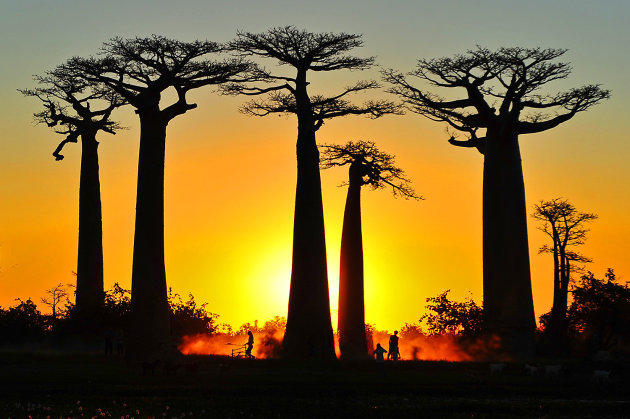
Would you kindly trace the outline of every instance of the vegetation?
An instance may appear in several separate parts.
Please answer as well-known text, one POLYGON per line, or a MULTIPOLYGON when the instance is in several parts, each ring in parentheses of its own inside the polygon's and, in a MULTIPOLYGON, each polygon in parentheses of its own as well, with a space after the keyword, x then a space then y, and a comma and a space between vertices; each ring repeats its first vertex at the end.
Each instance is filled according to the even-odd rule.
MULTIPOLYGON (((284 329, 284 355, 289 358, 333 359, 334 349, 329 305, 320 167, 349 165, 348 198, 343 227, 340 299, 340 332, 343 355, 351 352, 350 345, 363 352, 371 335, 383 333, 364 323, 360 187, 391 188, 395 195, 419 199, 390 155, 380 152, 372 142, 359 142, 324 146, 321 161, 315 135, 329 119, 358 114, 372 118, 402 113, 402 106, 386 99, 372 98, 358 105, 348 99, 355 94, 375 91, 381 87, 376 81, 359 81, 329 96, 310 93, 312 73, 373 68, 375 58, 347 55, 364 44, 360 35, 341 33, 313 33, 287 25, 260 33, 238 32, 235 41, 225 44, 208 41, 183 42, 161 36, 110 39, 95 57, 75 57, 36 79, 37 87, 20 91, 43 102, 43 109, 34 116, 64 137, 53 154, 60 161, 64 145, 81 140, 82 148, 79 200, 79 244, 75 306, 69 300, 69 289, 60 283, 47 291, 41 303, 49 307, 52 314, 43 316, 30 298, 0 312, 1 342, 19 343, 71 339, 94 343, 115 329, 126 332, 129 359, 146 360, 174 356, 173 346, 185 336, 235 333, 230 325, 217 323, 219 316, 196 302, 191 293, 186 300, 168 290, 164 262, 164 167, 167 124, 196 107, 186 99, 189 91, 216 85, 225 93, 256 97, 241 108, 244 113, 256 116, 291 114, 297 117, 297 171, 291 283, 288 318, 276 317, 260 328, 257 323, 242 325, 236 333, 248 330, 271 334, 284 329), (116 108, 129 105, 135 109, 141 127, 131 293, 116 284, 110 291, 103 291, 102 229, 97 132, 115 133, 121 127, 109 117, 116 108), (248 59, 273 59, 282 67, 269 70, 248 59), (168 90, 175 96, 168 106, 162 102, 168 90), (209 59, 224 52, 232 52, 232 58, 209 59)), ((404 324, 400 336, 449 336, 464 340, 477 339, 484 331, 500 337, 506 349, 516 355, 532 355, 534 322, 529 263, 523 178, 518 137, 554 128, 611 96, 609 91, 593 84, 550 95, 542 93, 549 83, 569 77, 570 64, 558 61, 565 49, 503 48, 493 51, 480 47, 452 58, 422 59, 410 74, 385 69, 382 74, 390 90, 409 111, 446 124, 467 137, 459 141, 454 133, 449 140, 452 145, 477 149, 484 157, 483 202, 484 308, 469 298, 462 302, 449 300, 448 291, 426 300, 428 312, 418 323, 404 324), (408 75, 436 88, 448 88, 449 100, 408 83, 408 75), (466 93, 460 99, 450 95, 455 89, 466 93)), ((595 347, 609 348, 627 339, 628 293, 617 281, 611 269, 601 281, 589 273, 571 288, 571 276, 577 262, 589 261, 572 248, 583 243, 594 214, 579 212, 565 200, 557 199, 536 205, 534 217, 544 223, 542 229, 553 241, 540 250, 554 255, 554 302, 551 313, 541 319, 547 333, 590 341, 595 347)))
MULTIPOLYGON (((19 90, 22 94, 39 99, 43 105, 43 110, 34 114, 36 121, 54 129, 54 132, 64 137, 52 154, 58 162, 65 158, 61 152, 66 144, 81 142, 81 156, 79 194, 79 234, 76 288, 76 304, 87 320, 103 305, 103 260, 102 237, 102 216, 97 133, 102 132, 113 134, 121 128, 117 122, 111 120, 111 114, 117 108, 125 104, 125 100, 115 92, 85 80, 81 77, 83 73, 66 65, 61 65, 42 76, 36 76, 37 88, 19 90)), ((56 297, 53 293, 51 302, 54 316, 56 297)))
POLYGON ((545 131, 554 128, 609 97, 611 92, 596 85, 588 85, 551 95, 543 93, 543 89, 551 82, 567 78, 571 72, 570 63, 556 62, 567 50, 515 47, 492 50, 479 47, 451 58, 419 59, 415 70, 407 74, 394 70, 387 70, 382 73, 390 86, 389 91, 403 100, 408 110, 434 121, 443 122, 451 129, 464 133, 466 140, 456 140, 454 133, 448 141, 455 146, 476 149, 484 157, 483 190, 483 280, 485 327, 489 333, 500 335, 506 349, 516 355, 527 357, 533 354, 535 321, 531 284, 524 184, 519 143, 519 136, 545 131), (434 92, 415 87, 406 79, 412 76, 429 86, 448 90, 448 100, 434 92), (455 91, 461 92, 464 96, 452 97, 455 91))
POLYGON ((393 194, 408 199, 422 199, 414 191, 404 173, 395 163, 394 156, 380 151, 372 141, 350 141, 343 145, 327 144, 322 146, 321 167, 326 168, 349 165, 349 179, 347 183, 348 189, 343 222, 340 256, 338 333, 341 357, 345 359, 361 359, 367 357, 367 340, 365 332, 364 297, 364 268, 361 211, 361 191, 363 186, 369 186, 373 189, 391 188, 393 194))
POLYGON ((242 56, 274 59, 279 64, 290 68, 294 75, 287 76, 285 72, 256 68, 250 78, 259 82, 254 84, 229 84, 225 92, 253 96, 261 96, 263 100, 252 100, 241 109, 244 113, 256 116, 265 116, 273 114, 291 114, 297 117, 297 138, 296 142, 297 176, 294 221, 292 268, 289 301, 287 331, 284 340, 284 352, 287 357, 331 359, 335 356, 330 311, 322 197, 316 132, 330 119, 351 115, 365 115, 371 118, 398 112, 398 107, 388 100, 367 101, 360 106, 347 100, 350 95, 375 89, 380 86, 374 81, 360 81, 331 96, 309 94, 311 82, 306 77, 315 72, 328 72, 340 70, 363 70, 374 66, 374 57, 362 58, 345 54, 363 45, 361 36, 347 33, 313 33, 290 26, 273 28, 263 33, 240 32, 230 46, 242 56))
POLYGON ((128 39, 114 38, 104 44, 98 58, 74 57, 63 66, 64 70, 71 72, 85 81, 117 94, 136 110, 140 124, 140 145, 138 169, 136 216, 132 276, 132 306, 130 323, 135 331, 129 335, 129 357, 150 359, 165 356, 171 351, 166 276, 164 264, 164 172, 167 126, 174 119, 198 106, 187 101, 187 95, 191 90, 236 80, 238 75, 249 69, 249 63, 236 59, 212 60, 207 57, 222 52, 225 46, 209 41, 184 42, 154 35, 150 37, 128 39), (170 88, 174 89, 177 95, 176 101, 168 106, 161 105, 162 95, 170 88))
POLYGON ((468 297, 463 302, 453 301, 448 298, 448 294, 451 290, 447 290, 437 296, 427 298, 427 303, 426 308, 429 312, 421 317, 420 321, 425 323, 428 335, 454 334, 466 338, 473 338, 478 337, 482 334, 483 307, 479 306, 472 298, 468 297))
POLYGON ((552 253, 554 263, 553 288, 553 303, 547 326, 545 329, 547 341, 550 350, 555 351, 561 350, 568 330, 567 316, 569 285, 574 270, 579 270, 578 263, 586 263, 592 260, 573 250, 577 246, 584 244, 588 231, 587 224, 597 219, 597 214, 580 212, 566 200, 557 198, 549 201, 542 201, 534 206, 532 217, 543 224, 538 228, 553 240, 551 246, 544 244, 538 253, 552 253))

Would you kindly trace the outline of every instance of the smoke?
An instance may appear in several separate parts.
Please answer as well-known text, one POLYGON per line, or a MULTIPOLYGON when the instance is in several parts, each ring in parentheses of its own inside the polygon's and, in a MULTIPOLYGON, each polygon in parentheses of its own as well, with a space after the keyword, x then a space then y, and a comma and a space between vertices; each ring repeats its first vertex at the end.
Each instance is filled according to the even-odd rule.
MULTIPOLYGON (((497 358, 500 348, 500 339, 495 336, 472 339, 463 339, 454 334, 446 334, 429 336, 418 333, 409 333, 400 335, 399 349, 402 360, 453 361, 485 361, 497 358)), ((177 348, 185 355, 218 355, 231 356, 239 352, 243 353, 248 337, 246 332, 234 334, 192 335, 183 337, 182 342, 177 348)), ((267 327, 262 330, 253 330, 254 340, 254 347, 252 353, 257 359, 276 359, 281 357, 284 328, 273 328, 267 327)), ((383 348, 388 349, 390 334, 386 331, 373 330, 368 335, 369 349, 370 355, 379 342, 383 348)), ((335 333, 335 354, 339 357, 338 335, 335 333)))
MULTIPOLYGON (((501 343, 497 336, 481 337, 474 339, 464 339, 454 334, 445 334, 429 336, 419 333, 401 334, 399 341, 399 350, 402 360, 450 361, 454 362, 477 361, 484 361, 497 359, 497 355, 500 351, 501 343)), ((372 330, 368 340, 372 345, 371 352, 378 342, 383 348, 388 349, 390 334, 386 331, 372 330)))
MULTIPOLYGON (((231 356, 239 354, 244 354, 245 346, 249 336, 245 333, 232 334, 220 334, 209 335, 201 334, 184 336, 181 343, 178 347, 179 351, 185 355, 220 355, 231 356)), ((258 331, 254 331, 254 346, 252 353, 257 359, 277 358, 281 357, 282 341, 284 330, 273 329, 275 330, 258 331)))

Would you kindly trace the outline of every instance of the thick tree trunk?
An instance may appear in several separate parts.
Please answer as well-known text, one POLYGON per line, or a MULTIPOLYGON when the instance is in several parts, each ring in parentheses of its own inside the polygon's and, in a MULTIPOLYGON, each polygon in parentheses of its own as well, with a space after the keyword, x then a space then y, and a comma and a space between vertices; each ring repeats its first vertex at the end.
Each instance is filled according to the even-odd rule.
POLYGON ((294 221, 292 271, 288 309, 287 325, 283 343, 284 356, 288 358, 304 358, 331 359, 335 357, 333 336, 331 323, 322 197, 319 167, 319 154, 316 143, 312 111, 306 90, 305 74, 298 73, 297 92, 296 96, 298 109, 298 135, 296 148, 297 160, 297 178, 294 221))
POLYGON ((79 229, 76 298, 76 310, 90 317, 103 305, 104 299, 103 265, 102 228, 102 218, 98 153, 98 143, 95 138, 95 133, 84 133, 81 137, 81 148, 82 146, 79 198, 79 229))
POLYGON ((483 281, 485 325, 488 332, 498 335, 502 340, 504 350, 513 356, 523 358, 533 356, 534 352, 533 334, 535 327, 535 319, 531 286, 524 184, 518 139, 516 135, 509 137, 493 137, 488 134, 484 162, 483 193, 483 281))
POLYGON ((164 359, 172 354, 164 256, 164 175, 166 130, 167 122, 162 120, 155 112, 140 113, 140 123, 141 129, 138 174, 136 214, 132 276, 131 323, 132 329, 129 336, 128 354, 130 358, 143 360, 164 359))
POLYGON ((364 359, 368 357, 365 327, 364 300, 364 273, 361 218, 361 162, 355 162, 350 165, 350 178, 343 222, 340 257, 339 297, 338 326, 340 354, 342 359, 364 359))

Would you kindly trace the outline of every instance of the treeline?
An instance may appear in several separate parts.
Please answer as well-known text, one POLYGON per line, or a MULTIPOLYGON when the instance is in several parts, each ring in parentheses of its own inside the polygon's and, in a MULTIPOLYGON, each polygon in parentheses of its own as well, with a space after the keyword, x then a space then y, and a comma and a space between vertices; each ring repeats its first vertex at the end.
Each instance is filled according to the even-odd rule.
MULTIPOLYGON (((82 317, 76 315, 76 307, 67 298, 66 288, 58 286, 46 292, 50 298, 43 298, 41 303, 51 309, 51 314, 42 314, 34 300, 16 300, 17 304, 5 309, 0 307, 0 345, 16 347, 25 346, 65 345, 70 341, 101 346, 104 334, 109 330, 123 330, 125 334, 132 332, 128 328, 131 302, 130 291, 116 284, 105 293, 105 305, 97 319, 90 323, 99 325, 87 332, 82 317)), ((599 350, 627 350, 630 346, 630 288, 619 280, 612 269, 608 269, 603 278, 598 278, 591 272, 584 273, 571 287, 572 300, 567 311, 568 332, 565 339, 565 353, 576 356, 590 356, 599 350)), ((483 336, 483 307, 469 297, 460 302, 449 297, 450 289, 432 297, 426 298, 425 313, 415 322, 405 323, 398 331, 403 342, 423 337, 451 336, 461 343, 474 342, 483 336)), ((168 297, 172 344, 178 347, 187 336, 212 336, 217 335, 240 336, 249 331, 260 333, 286 329, 286 317, 276 316, 262 324, 257 321, 242 324, 237 328, 219 321, 220 315, 210 311, 207 307, 207 303, 199 304, 191 293, 184 300, 180 295, 169 290, 168 297)), ((550 312, 540 316, 540 325, 537 331, 537 342, 539 346, 545 344, 545 332, 549 325, 550 312)), ((378 330, 374 324, 366 324, 368 345, 378 337, 391 332, 378 330)))

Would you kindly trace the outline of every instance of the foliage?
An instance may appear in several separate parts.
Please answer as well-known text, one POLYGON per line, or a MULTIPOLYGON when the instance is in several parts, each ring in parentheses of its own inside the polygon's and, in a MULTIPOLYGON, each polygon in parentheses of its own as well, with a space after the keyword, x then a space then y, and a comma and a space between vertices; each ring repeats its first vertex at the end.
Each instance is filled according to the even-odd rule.
POLYGON ((314 131, 317 131, 328 119, 352 115, 363 115, 375 119, 387 114, 400 114, 400 108, 389 100, 369 100, 359 105, 351 102, 347 96, 362 92, 379 88, 379 84, 373 81, 360 81, 331 96, 313 94, 307 97, 308 106, 304 107, 305 94, 307 84, 306 71, 364 70, 374 66, 374 57, 362 58, 346 54, 353 49, 362 46, 361 35, 342 33, 313 33, 291 26, 273 28, 263 33, 238 32, 237 39, 230 43, 230 48, 243 57, 255 56, 276 59, 279 65, 287 65, 298 71, 296 77, 288 77, 282 73, 275 74, 261 67, 252 68, 246 81, 258 82, 258 86, 247 83, 234 83, 223 86, 224 91, 229 94, 241 94, 251 96, 262 96, 262 100, 252 100, 241 108, 242 113, 257 116, 265 116, 271 114, 300 114, 311 113, 314 131))
POLYGON ((396 165, 395 157, 378 149, 373 141, 348 141, 345 145, 327 144, 321 146, 320 167, 324 169, 339 166, 350 165, 351 180, 347 184, 353 183, 352 176, 354 166, 358 169, 357 173, 360 186, 368 185, 375 189, 390 187, 394 196, 400 196, 406 199, 424 199, 415 193, 410 180, 405 176, 405 172, 396 165))
POLYGON ((420 322, 416 323, 409 323, 405 322, 404 326, 400 328, 399 333, 401 339, 411 341, 417 338, 426 336, 425 335, 420 322))
POLYGON ((469 297, 462 302, 452 301, 447 297, 450 290, 447 290, 435 297, 430 297, 426 299, 428 304, 425 306, 430 312, 422 316, 420 321, 426 323, 428 335, 438 335, 448 333, 455 334, 465 338, 479 336, 482 330, 483 312, 483 308, 475 303, 476 302, 469 297))
POLYGON ((609 348, 620 340, 630 340, 630 289, 625 285, 621 285, 613 270, 609 268, 606 273, 604 279, 597 279, 591 271, 584 275, 571 291, 573 300, 568 311, 568 319, 570 327, 573 333, 591 336, 599 341, 599 345, 604 348, 609 348))
POLYGON ((567 78, 572 71, 569 63, 555 61, 565 53, 564 49, 542 48, 503 47, 493 51, 479 46, 463 54, 459 54, 451 58, 419 59, 415 70, 406 74, 391 69, 383 71, 383 77, 390 85, 389 92, 398 96, 409 110, 433 120, 447 123, 450 127, 467 135, 467 140, 456 140, 453 134, 449 142, 455 146, 476 148, 484 154, 486 137, 478 137, 478 130, 494 130, 501 129, 502 124, 508 123, 515 135, 540 132, 550 129, 570 119, 575 115, 610 97, 610 91, 601 88, 597 85, 588 85, 553 94, 544 94, 540 91, 549 83, 567 78), (435 93, 414 87, 407 80, 408 75, 430 86, 441 88, 455 88, 467 94, 461 99, 445 98, 435 93))
POLYGON ((29 298, 24 300, 17 298, 18 304, 5 310, 0 309, 0 342, 5 343, 21 343, 34 341, 43 337, 46 332, 46 323, 45 318, 37 308, 36 304, 29 298))
POLYGON ((189 293, 188 300, 183 301, 178 294, 173 294, 169 287, 168 299, 172 333, 178 339, 185 335, 204 334, 211 334, 215 332, 216 328, 216 320, 219 316, 217 314, 210 312, 206 309, 207 303, 198 305, 192 293, 189 293))

